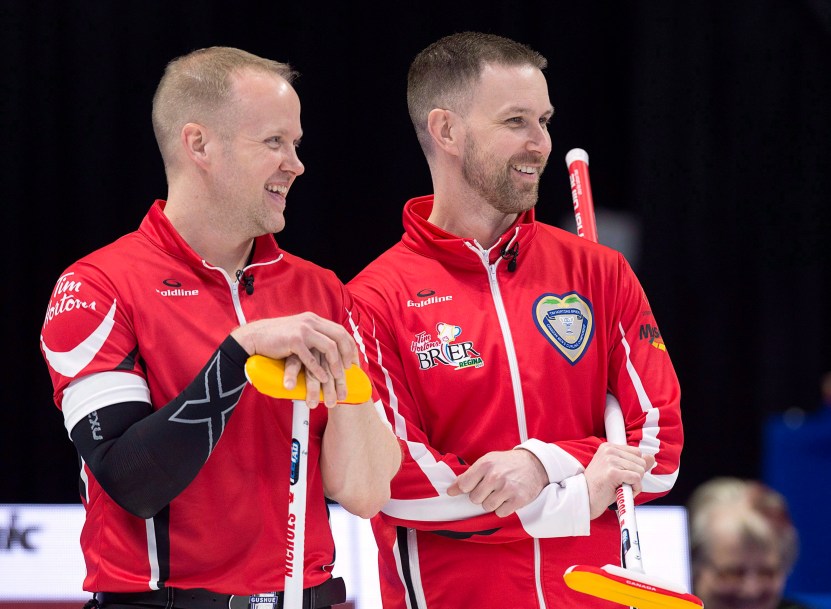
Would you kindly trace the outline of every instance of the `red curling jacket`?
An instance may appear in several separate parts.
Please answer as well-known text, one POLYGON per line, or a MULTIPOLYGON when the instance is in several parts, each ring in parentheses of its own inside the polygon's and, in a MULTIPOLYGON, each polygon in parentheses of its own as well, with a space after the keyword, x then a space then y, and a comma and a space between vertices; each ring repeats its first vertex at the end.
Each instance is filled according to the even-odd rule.
POLYGON ((373 380, 394 430, 407 446, 403 468, 392 482, 392 499, 372 522, 378 545, 384 609, 543 607, 608 607, 612 604, 569 590, 561 575, 572 564, 619 564, 619 528, 612 510, 590 522, 588 495, 583 472, 604 437, 604 408, 607 391, 618 397, 624 413, 629 443, 656 457, 656 466, 646 475, 638 504, 668 493, 676 480, 683 439, 678 381, 649 304, 638 281, 622 254, 534 220, 533 210, 526 213, 487 251, 474 241, 453 236, 428 222, 433 196, 411 199, 404 208, 404 237, 347 284, 362 314, 363 340, 373 380), (471 464, 490 451, 510 449, 520 445, 534 452, 546 467, 550 482, 537 499, 511 516, 500 518, 461 496, 449 497, 445 489, 471 464))

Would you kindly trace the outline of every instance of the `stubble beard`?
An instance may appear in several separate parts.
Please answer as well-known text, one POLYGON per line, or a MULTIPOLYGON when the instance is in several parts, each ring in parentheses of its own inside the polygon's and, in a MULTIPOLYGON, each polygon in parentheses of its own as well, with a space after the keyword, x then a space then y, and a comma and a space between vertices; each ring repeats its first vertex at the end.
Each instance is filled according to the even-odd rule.
POLYGON ((271 201, 268 200, 268 195, 264 195, 262 200, 252 205, 251 211, 247 220, 250 224, 250 231, 256 236, 279 233, 285 228, 285 210, 281 213, 273 209, 271 201))
POLYGON ((236 168, 234 172, 223 181, 219 187, 221 206, 217 211, 216 223, 225 227, 227 231, 237 235, 243 235, 249 238, 255 238, 262 235, 280 233, 285 227, 285 208, 281 213, 275 210, 273 204, 264 188, 259 193, 253 192, 249 186, 250 178, 242 168, 236 168))
POLYGON ((530 210, 538 201, 538 181, 527 184, 517 184, 512 177, 512 165, 529 164, 538 164, 543 161, 540 171, 541 176, 545 161, 538 155, 515 155, 504 166, 500 161, 489 159, 471 137, 465 143, 465 154, 462 165, 462 175, 468 185, 494 209, 505 214, 517 214, 530 210))

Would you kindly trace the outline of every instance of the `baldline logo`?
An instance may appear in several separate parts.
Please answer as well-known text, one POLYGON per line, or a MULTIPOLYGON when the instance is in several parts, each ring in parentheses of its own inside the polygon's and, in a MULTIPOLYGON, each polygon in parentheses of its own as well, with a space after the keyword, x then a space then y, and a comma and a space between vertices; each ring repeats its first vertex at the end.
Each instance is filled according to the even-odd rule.
POLYGON ((163 296, 199 296, 199 289, 191 290, 183 289, 180 281, 168 277, 161 282, 170 289, 160 290, 156 288, 156 292, 163 296))
POLYGON ((177 288, 178 289, 159 290, 155 290, 162 296, 199 296, 199 289, 192 290, 188 290, 177 288))
POLYGON ((418 302, 411 300, 407 300, 407 307, 414 307, 419 308, 428 306, 432 304, 437 303, 452 301, 453 298, 451 294, 447 296, 432 296, 422 301, 418 302))

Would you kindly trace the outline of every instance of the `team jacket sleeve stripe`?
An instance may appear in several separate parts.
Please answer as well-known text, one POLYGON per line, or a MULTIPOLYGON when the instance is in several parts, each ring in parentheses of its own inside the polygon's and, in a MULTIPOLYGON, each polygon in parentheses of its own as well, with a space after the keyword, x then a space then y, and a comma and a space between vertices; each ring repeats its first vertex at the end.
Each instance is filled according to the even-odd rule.
MULTIPOLYGON (((351 309, 346 309, 346 313, 350 330, 361 354, 363 356, 364 362, 368 364, 368 359, 365 346, 359 324, 355 322, 351 309)), ((391 429, 391 425, 387 419, 383 404, 380 399, 374 399, 373 403, 376 413, 384 424, 391 429)))
MULTIPOLYGON (((585 480, 582 475, 567 479, 561 484, 551 484, 545 487, 536 499, 516 512, 525 533, 530 536, 540 538, 589 535, 589 502, 585 480)), ((391 499, 382 510, 384 514, 401 520, 424 523, 444 523, 472 518, 489 514, 482 506, 472 503, 467 495, 449 496, 443 491, 438 496, 412 500, 391 499)), ((450 474, 443 481, 445 489, 456 476, 443 463, 434 461, 435 471, 450 474)), ((507 525, 509 520, 503 518, 500 524, 507 525)))
POLYGON ((408 440, 406 419, 399 413, 398 402, 398 398, 393 385, 392 379, 389 372, 383 364, 382 348, 378 340, 375 341, 378 368, 382 371, 384 378, 384 384, 386 388, 388 396, 388 405, 393 414, 394 422, 394 433, 404 441, 408 440))
POLYGON ((483 515, 487 513, 481 506, 471 503, 466 494, 453 497, 443 494, 439 496, 415 500, 400 500, 392 499, 382 508, 385 514, 404 520, 426 522, 444 522, 464 519, 483 515))
MULTIPOLYGON (((631 360, 631 347, 626 339, 624 327, 619 323, 619 329, 621 333, 621 341, 626 354, 626 369, 637 395, 640 405, 646 416, 639 445, 639 449, 645 454, 658 455, 661 443, 658 437, 660 432, 660 410, 654 407, 646 392, 641 379, 631 360)), ((644 492, 665 493, 673 488, 680 470, 676 467, 674 471, 668 474, 658 475, 647 472, 643 480, 643 488, 644 492)))
MULTIPOLYGON (((393 498, 382 508, 382 513, 400 525, 406 526, 418 523, 420 528, 449 528, 447 523, 463 521, 476 517, 489 521, 512 538, 589 535, 589 519, 588 496, 583 476, 573 476, 564 485, 554 484, 547 486, 532 503, 517 511, 516 518, 500 518, 471 502, 466 495, 451 497, 446 494, 446 489, 455 481, 457 474, 444 460, 439 460, 424 443, 408 440, 404 467, 417 467, 431 486, 430 496, 413 499, 397 498, 394 485, 393 498), (568 518, 558 517, 567 514, 568 518)), ((398 403, 392 381, 388 371, 381 364, 381 344, 376 340, 378 368, 383 370, 390 409, 398 403)), ((407 422, 397 411, 393 411, 397 435, 402 439, 407 437, 407 422)), ((582 472, 582 467, 575 458, 568 456, 562 469, 563 473, 569 469, 582 472)), ((488 528, 481 521, 476 528, 488 528)), ((552 447, 557 451, 567 454, 558 447, 552 447)), ((421 489, 420 494, 427 494, 425 489, 421 489)))
POLYGON ((92 412, 101 408, 115 404, 129 402, 142 402, 151 403, 150 394, 145 380, 138 375, 126 372, 109 371, 89 375, 70 383, 66 388, 62 405, 65 427, 68 433, 82 420, 92 412))

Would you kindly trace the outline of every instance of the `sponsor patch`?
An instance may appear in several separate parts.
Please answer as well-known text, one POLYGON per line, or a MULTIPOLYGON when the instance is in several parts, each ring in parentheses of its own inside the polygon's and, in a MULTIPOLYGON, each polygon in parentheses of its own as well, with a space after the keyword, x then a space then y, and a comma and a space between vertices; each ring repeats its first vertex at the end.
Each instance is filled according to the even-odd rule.
MULTIPOLYGON (((101 321, 97 327, 73 348, 68 350, 53 350, 48 347, 42 333, 40 339, 43 353, 50 367, 56 372, 64 376, 73 377, 90 364, 107 340, 115 324, 116 302, 114 299, 107 314, 101 321)), ((95 302, 88 304, 75 299, 61 301, 60 308, 56 309, 57 314, 80 307, 95 309, 95 302)), ((49 320, 49 316, 44 324, 44 328, 49 320)))
POLYGON ((447 296, 432 296, 420 301, 415 301, 408 299, 407 303, 407 307, 413 307, 420 308, 428 306, 432 304, 444 302, 452 301, 453 295, 449 295, 447 296))
POLYGON ((296 485, 300 477, 300 453, 301 447, 300 442, 296 439, 292 439, 291 450, 290 485, 296 485))
POLYGON ((420 370, 432 369, 440 364, 453 367, 457 370, 465 368, 479 368, 483 366, 484 362, 478 351, 474 347, 473 341, 456 341, 462 333, 462 327, 444 322, 439 322, 436 326, 437 335, 435 341, 428 332, 421 332, 415 336, 415 340, 411 344, 411 349, 417 356, 420 370))
POLYGON ((540 332, 556 349, 563 356, 574 366, 582 357, 593 338, 594 330, 593 310, 590 302, 576 292, 570 292, 562 295, 548 293, 540 296, 534 303, 532 312, 536 326, 540 332))
POLYGON ((428 288, 417 291, 416 295, 419 300, 407 299, 407 307, 411 307, 422 308, 436 303, 451 302, 453 298, 453 295, 437 296, 435 290, 428 288))
POLYGON ((666 351, 666 347, 661 337, 660 332, 657 327, 650 324, 642 324, 639 329, 639 340, 648 340, 651 345, 659 350, 666 351))
MULTIPOLYGON (((165 285, 167 289, 156 289, 156 292, 162 296, 172 297, 173 296, 199 296, 199 289, 186 289, 182 288, 182 284, 177 279, 167 278, 162 281, 163 285, 165 285)), ((253 285, 253 277, 251 280, 253 285)))
POLYGON ((83 286, 83 282, 74 278, 74 271, 63 275, 59 278, 53 291, 43 324, 43 328, 53 319, 62 314, 75 310, 84 309, 88 309, 93 311, 97 310, 97 304, 94 300, 88 301, 80 296, 81 290, 83 286))

